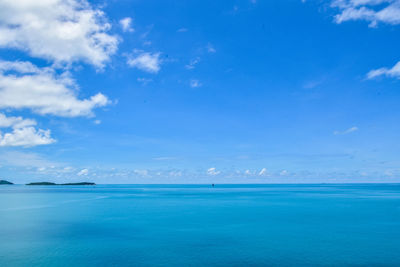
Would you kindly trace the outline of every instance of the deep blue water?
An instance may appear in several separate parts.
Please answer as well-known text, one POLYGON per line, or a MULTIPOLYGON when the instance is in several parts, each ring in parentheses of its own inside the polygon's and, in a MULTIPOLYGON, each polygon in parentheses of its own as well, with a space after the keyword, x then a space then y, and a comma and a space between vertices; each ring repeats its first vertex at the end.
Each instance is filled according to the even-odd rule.
POLYGON ((349 266, 400 266, 400 184, 354 184, 350 185, 233 185, 199 186, 177 185, 102 185, 85 187, 73 186, 0 186, 0 266, 192 266, 349 266))

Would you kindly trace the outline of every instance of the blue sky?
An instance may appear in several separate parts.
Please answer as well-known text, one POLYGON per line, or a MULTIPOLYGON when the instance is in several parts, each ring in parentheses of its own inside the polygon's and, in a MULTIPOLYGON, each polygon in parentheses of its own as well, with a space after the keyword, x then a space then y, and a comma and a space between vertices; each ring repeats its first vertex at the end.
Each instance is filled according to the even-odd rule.
POLYGON ((400 0, 277 1, 111 1, 51 0, 42 2, 5 0, 0 6, 0 177, 19 183, 47 180, 64 182, 87 180, 104 183, 263 183, 362 182, 397 182, 400 175, 399 135, 400 131, 399 86, 400 73, 399 54, 400 0))

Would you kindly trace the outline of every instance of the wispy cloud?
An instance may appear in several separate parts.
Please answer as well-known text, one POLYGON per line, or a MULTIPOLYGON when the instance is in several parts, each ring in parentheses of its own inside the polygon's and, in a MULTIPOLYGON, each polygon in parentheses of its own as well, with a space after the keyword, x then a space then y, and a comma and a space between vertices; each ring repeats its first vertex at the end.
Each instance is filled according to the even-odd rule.
POLYGON ((200 62, 200 58, 199 57, 195 57, 197 58, 191 60, 189 63, 190 64, 185 65, 185 68, 190 70, 195 68, 196 65, 200 62))
POLYGON ((193 79, 190 81, 190 86, 193 88, 201 87, 202 85, 202 84, 199 80, 193 79))
POLYGON ((359 130, 358 127, 354 126, 355 127, 352 127, 343 131, 334 131, 334 133, 332 134, 337 135, 343 135, 347 134, 352 133, 359 130))
POLYGON ((61 164, 57 162, 50 160, 39 154, 31 152, 9 151, 5 151, 7 152, 1 152, 0 155, 0 164, 3 164, 11 166, 22 167, 33 167, 40 168, 44 167, 49 168, 60 166, 61 164))
POLYGON ((375 77, 383 76, 395 78, 400 79, 400 62, 398 62, 391 68, 381 68, 373 70, 372 70, 367 74, 367 78, 370 79, 377 78, 375 77))
POLYGON ((216 49, 214 47, 211 43, 208 43, 207 46, 207 51, 210 53, 216 53, 216 49))
POLYGON ((136 79, 138 80, 137 81, 141 83, 142 85, 146 85, 154 80, 147 78, 140 77, 136 79))

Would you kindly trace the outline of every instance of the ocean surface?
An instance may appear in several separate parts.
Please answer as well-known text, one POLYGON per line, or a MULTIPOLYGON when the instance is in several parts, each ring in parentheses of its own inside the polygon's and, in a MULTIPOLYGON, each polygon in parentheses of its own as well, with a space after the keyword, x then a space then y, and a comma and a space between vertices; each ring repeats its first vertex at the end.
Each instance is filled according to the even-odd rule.
POLYGON ((347 184, 343 185, 217 185, 213 188, 208 185, 110 185, 85 186, 0 186, 0 266, 212 266, 400 266, 400 184, 347 184))

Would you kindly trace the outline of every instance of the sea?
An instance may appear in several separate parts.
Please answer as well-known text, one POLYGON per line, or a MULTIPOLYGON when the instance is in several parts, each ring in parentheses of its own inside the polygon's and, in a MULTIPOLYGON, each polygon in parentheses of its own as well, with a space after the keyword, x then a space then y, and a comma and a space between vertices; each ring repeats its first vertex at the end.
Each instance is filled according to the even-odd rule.
POLYGON ((168 266, 400 266, 400 184, 329 184, 253 185, 208 185, 107 185, 85 186, 26 186, 22 185, 0 186, 0 266, 168 266))

